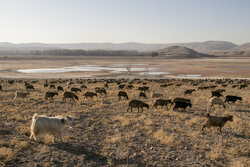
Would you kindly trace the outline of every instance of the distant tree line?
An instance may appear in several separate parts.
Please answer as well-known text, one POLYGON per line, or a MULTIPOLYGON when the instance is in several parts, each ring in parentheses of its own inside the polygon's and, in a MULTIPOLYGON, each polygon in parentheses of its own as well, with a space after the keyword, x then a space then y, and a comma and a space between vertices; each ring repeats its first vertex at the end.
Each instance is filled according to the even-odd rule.
POLYGON ((0 55, 46 55, 65 56, 153 56, 153 57, 157 55, 157 53, 155 52, 143 52, 124 50, 90 50, 72 49, 57 49, 53 50, 0 50, 0 55))

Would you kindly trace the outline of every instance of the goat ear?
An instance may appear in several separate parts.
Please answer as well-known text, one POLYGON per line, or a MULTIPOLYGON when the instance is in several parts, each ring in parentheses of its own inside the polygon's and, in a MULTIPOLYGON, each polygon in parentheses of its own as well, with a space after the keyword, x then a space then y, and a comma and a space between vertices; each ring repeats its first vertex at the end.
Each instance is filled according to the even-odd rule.
POLYGON ((61 120, 62 123, 65 123, 65 119, 63 117, 61 120))

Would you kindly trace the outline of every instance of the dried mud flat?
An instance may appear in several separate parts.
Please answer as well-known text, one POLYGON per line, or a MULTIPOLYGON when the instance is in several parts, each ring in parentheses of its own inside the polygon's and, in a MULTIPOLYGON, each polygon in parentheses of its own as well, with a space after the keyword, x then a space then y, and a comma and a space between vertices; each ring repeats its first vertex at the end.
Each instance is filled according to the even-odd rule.
MULTIPOLYGON (((4 90, 0 91, 0 166, 23 166, 27 167, 40 166, 233 166, 249 166, 250 162, 250 141, 249 121, 250 111, 250 86, 239 90, 231 87, 240 81, 236 80, 225 88, 224 95, 234 95, 241 96, 243 100, 234 104, 227 104, 226 109, 216 106, 214 110, 210 110, 208 106, 209 97, 211 96, 211 90, 202 90, 194 92, 191 96, 185 96, 191 99, 193 106, 185 111, 175 111, 171 108, 167 109, 165 107, 151 108, 155 99, 151 98, 151 93, 156 92, 164 93, 164 98, 185 97, 183 94, 184 90, 197 87, 188 82, 179 87, 174 86, 183 82, 180 80, 171 80, 165 82, 175 84, 166 88, 161 88, 159 83, 154 81, 144 80, 150 88, 150 92, 146 92, 147 98, 142 100, 150 105, 150 109, 144 109, 144 113, 138 113, 136 108, 131 112, 127 112, 128 100, 117 100, 118 86, 116 83, 110 83, 107 89, 107 95, 99 95, 93 99, 85 100, 82 95, 85 91, 94 91, 96 87, 104 87, 103 80, 97 80, 97 83, 87 83, 94 80, 83 80, 83 84, 87 85, 88 89, 78 93, 79 101, 75 104, 68 102, 62 102, 62 93, 55 97, 53 101, 44 101, 44 92, 50 89, 42 87, 46 80, 40 80, 36 83, 34 83, 35 91, 30 91, 29 99, 25 100, 20 99, 13 101, 15 90, 25 90, 23 81, 18 80, 14 84, 10 84, 3 78, 0 82, 4 90), (72 129, 66 128, 64 134, 64 142, 59 142, 51 143, 51 138, 48 136, 38 142, 29 140, 31 120, 34 113, 50 116, 61 115, 65 116, 69 115, 73 116, 75 120, 75 124, 72 129), (208 109, 211 115, 233 115, 234 119, 233 122, 227 122, 220 134, 216 128, 206 129, 201 133, 201 126, 205 119, 205 114, 208 109)), ((130 99, 138 99, 138 88, 142 83, 134 83, 135 88, 131 90, 125 89, 130 99)), ((208 80, 199 85, 215 85, 215 83, 208 80)), ((67 89, 66 83, 56 82, 56 86, 62 86, 67 89)), ((77 84, 75 79, 72 81, 76 83, 71 87, 80 87, 81 84, 77 84)), ((217 88, 221 88, 220 83, 217 88)))
POLYGON ((203 59, 170 59, 146 57, 108 57, 96 56, 92 57, 88 56, 22 56, 0 56, 0 78, 41 78, 45 79, 50 78, 101 78, 99 77, 114 78, 129 77, 132 75, 133 77, 164 78, 172 78, 181 77, 187 75, 197 75, 206 78, 250 78, 250 58, 225 58, 203 59), (136 68, 138 67, 143 68, 151 68, 149 67, 157 68, 156 72, 170 73, 163 75, 146 75, 138 75, 139 72, 131 72, 129 76, 127 72, 118 72, 113 73, 108 71, 81 71, 57 73, 23 73, 17 72, 17 70, 24 69, 54 68, 74 67, 84 65, 96 65, 104 67, 108 67, 113 64, 113 65, 124 64, 123 69, 131 65, 136 68))

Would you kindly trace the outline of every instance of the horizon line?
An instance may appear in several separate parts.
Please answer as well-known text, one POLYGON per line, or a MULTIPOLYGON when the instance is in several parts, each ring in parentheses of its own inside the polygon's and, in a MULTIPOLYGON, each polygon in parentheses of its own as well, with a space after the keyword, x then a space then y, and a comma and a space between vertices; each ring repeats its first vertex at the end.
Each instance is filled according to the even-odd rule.
POLYGON ((158 42, 154 43, 155 42, 131 42, 133 41, 127 42, 51 42, 53 43, 47 42, 8 42, 10 41, 6 42, 7 41, 3 42, 0 42, 1 45, 1 43, 16 44, 84 44, 88 43, 103 44, 127 44, 131 43, 140 44, 172 44, 189 43, 196 43, 213 42, 226 42, 238 45, 243 45, 241 44, 250 43, 248 42, 240 43, 230 42, 232 41, 218 40, 207 40, 205 41, 198 41, 182 42, 165 42, 167 43, 161 42, 163 43, 158 42))

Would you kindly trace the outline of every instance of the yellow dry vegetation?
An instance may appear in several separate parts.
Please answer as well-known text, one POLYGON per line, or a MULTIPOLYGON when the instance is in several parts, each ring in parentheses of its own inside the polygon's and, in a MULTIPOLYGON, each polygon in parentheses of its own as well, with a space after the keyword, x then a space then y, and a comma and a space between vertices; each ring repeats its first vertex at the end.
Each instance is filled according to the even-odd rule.
POLYGON ((63 102, 63 92, 43 86, 46 80, 41 79, 37 80, 31 79, 21 80, 17 79, 14 84, 8 84, 7 80, 0 80, 3 89, 0 93, 0 166, 90 166, 104 166, 108 164, 108 160, 112 160, 116 166, 234 166, 248 166, 250 160, 249 155, 250 99, 250 86, 240 90, 232 88, 232 83, 228 84, 222 98, 223 100, 227 94, 240 96, 244 99, 233 104, 226 104, 226 108, 217 106, 213 109, 209 109, 209 99, 211 95, 211 89, 195 91, 192 95, 184 96, 185 89, 196 89, 200 86, 218 85, 217 89, 222 89, 221 84, 217 84, 212 80, 205 81, 195 80, 161 80, 145 79, 135 80, 132 84, 136 87, 131 90, 125 88, 121 91, 127 91, 129 100, 125 99, 118 100, 117 94, 120 90, 116 82, 118 80, 127 85, 131 80, 117 78, 114 82, 109 84, 109 88, 106 88, 107 95, 99 95, 93 99, 84 99, 83 94, 88 91, 95 92, 95 87, 104 87, 105 79, 78 79, 66 80, 52 79, 47 82, 54 81, 56 86, 61 86, 68 91, 67 82, 71 81, 75 83, 71 87, 79 88, 83 84, 89 88, 76 93, 79 99, 76 103, 63 102), (73 128, 65 127, 63 134, 63 144, 55 138, 55 143, 51 142, 52 136, 48 135, 38 138, 37 142, 29 140, 32 116, 36 114, 50 116, 62 116, 71 115, 75 121, 73 128), (152 107, 156 99, 151 97, 153 92, 162 93, 165 99, 172 99, 176 97, 191 99, 192 107, 185 110, 174 111, 172 106, 168 108, 159 106, 157 109, 152 107), (233 122, 227 122, 223 128, 221 133, 214 127, 200 131, 205 119, 206 112, 218 116, 233 115, 233 122), (140 112, 134 107, 132 112, 127 112, 128 104, 130 99, 138 99, 139 92, 138 86, 149 86, 149 91, 145 92, 148 98, 140 98, 140 100, 150 105, 149 109, 145 108, 140 112), (24 85, 25 80, 30 83, 34 80, 35 91, 31 90, 27 100, 20 99, 13 101, 16 90, 26 91, 24 85), (44 96, 45 91, 56 91, 59 95, 50 100, 45 101, 44 96), (164 83, 173 85, 166 88, 159 87, 164 83), (199 86, 193 86, 192 82, 198 82, 199 86), (180 83, 184 84, 180 87, 175 87, 180 83))

